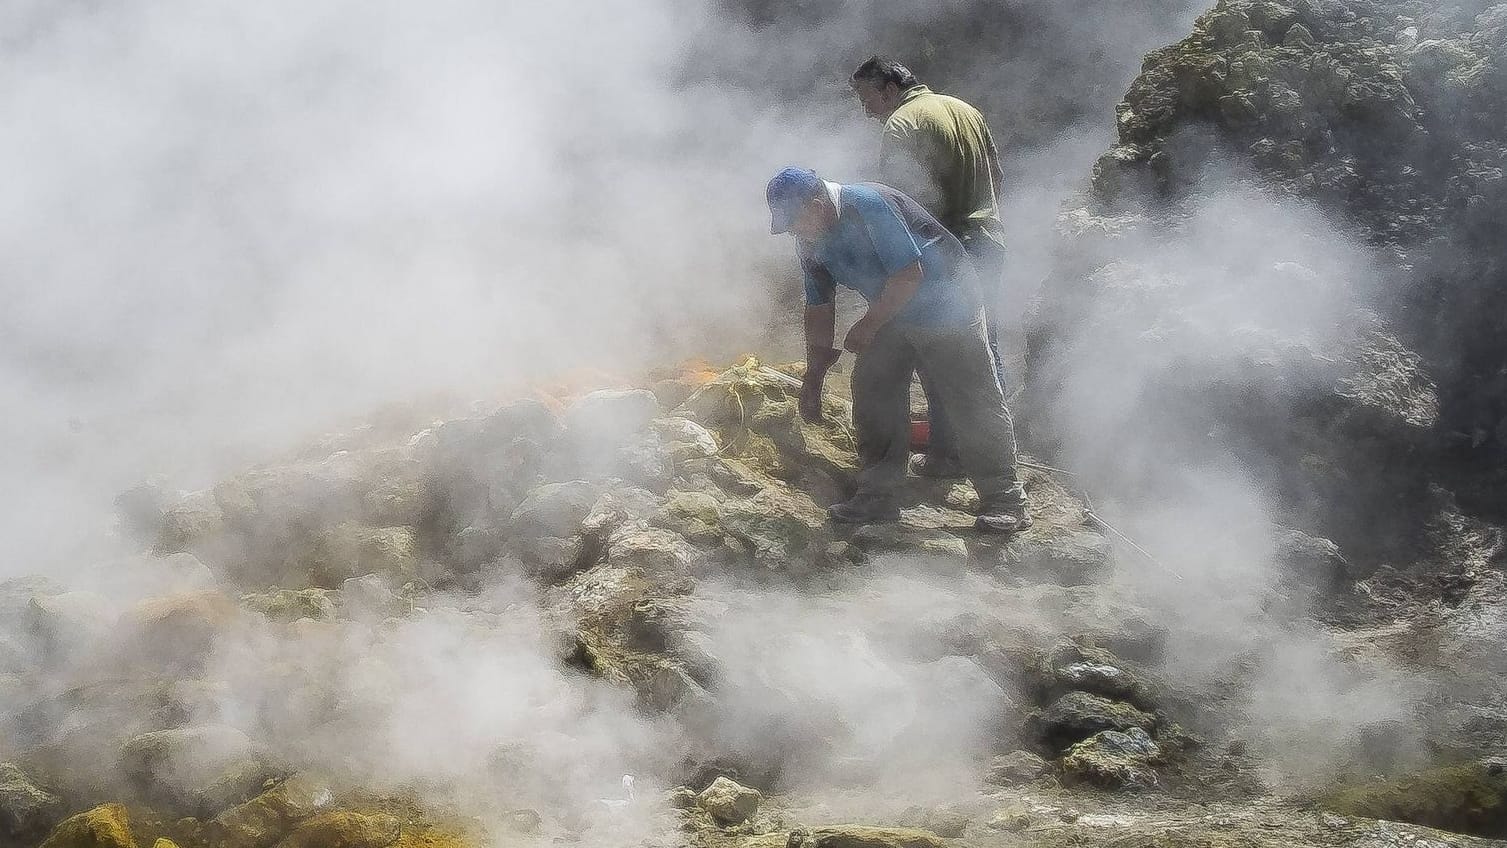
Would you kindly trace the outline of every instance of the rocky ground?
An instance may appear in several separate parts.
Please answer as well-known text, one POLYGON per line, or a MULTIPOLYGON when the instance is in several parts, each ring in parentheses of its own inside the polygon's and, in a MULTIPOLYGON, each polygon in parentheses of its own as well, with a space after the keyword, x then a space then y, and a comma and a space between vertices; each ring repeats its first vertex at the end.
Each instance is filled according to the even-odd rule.
MULTIPOLYGON (((1206 697, 1160 662, 1170 623, 1109 577, 1128 552, 1094 529, 1080 499, 1050 470, 1028 470, 1037 525, 1007 542, 973 535, 969 486, 915 483, 902 523, 847 531, 826 524, 822 508, 851 485, 851 437, 844 425, 802 422, 786 374, 750 361, 719 374, 679 374, 644 389, 590 391, 559 407, 530 399, 425 427, 364 428, 193 494, 138 488, 122 498, 123 513, 153 552, 102 566, 82 590, 26 579, 4 585, 7 704, 0 824, 10 844, 50 846, 414 846, 569 843, 868 845, 1467 845, 1480 841, 1376 816, 1499 834, 1507 781, 1496 764, 1466 760, 1457 772, 1415 778, 1435 788, 1351 785, 1328 796, 1282 791, 1249 748, 1210 719, 1206 697), (859 695, 915 698, 878 745, 865 744, 842 687, 869 686, 856 676, 830 689, 778 675, 830 646, 779 639, 867 639, 816 672, 838 675, 872 662, 899 679, 859 695), (574 698, 590 701, 561 726, 545 711, 510 736, 496 727, 517 717, 505 700, 489 715, 483 691, 445 679, 455 671, 531 686, 530 672, 552 680, 531 710, 574 698), (630 756, 589 729, 603 711, 632 718, 610 732, 660 731, 630 756), (472 644, 549 668, 449 665, 472 644), (395 741, 384 732, 407 697, 425 714, 395 741), (940 793, 921 788, 938 758, 957 768, 940 793), (473 721, 480 750, 446 746, 448 723, 469 739, 473 721), (444 752, 421 767, 410 736, 444 752), (620 783, 601 774, 623 762, 638 770, 620 783), (855 635, 850 600, 865 599, 855 635)), ((1290 568, 1339 568, 1319 539, 1290 545, 1290 568)), ((845 401, 829 398, 831 422, 846 421, 845 401)))

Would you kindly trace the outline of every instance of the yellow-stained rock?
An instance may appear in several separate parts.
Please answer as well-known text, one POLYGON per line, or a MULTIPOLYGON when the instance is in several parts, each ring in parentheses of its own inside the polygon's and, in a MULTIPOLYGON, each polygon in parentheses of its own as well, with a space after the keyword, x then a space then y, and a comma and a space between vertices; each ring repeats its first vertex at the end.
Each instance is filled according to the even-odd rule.
POLYGON ((405 830, 391 848, 481 848, 482 842, 455 832, 429 829, 412 831, 405 830))
POLYGON ((335 811, 316 816, 302 823, 284 840, 279 844, 278 848, 384 848, 396 842, 400 835, 400 821, 394 816, 383 813, 370 814, 347 811, 335 811))
POLYGON ((42 844, 39 848, 138 848, 131 832, 129 814, 125 806, 117 803, 108 803, 64 820, 42 844))
POLYGON ((332 792, 321 781, 306 775, 295 775, 254 798, 221 814, 205 825, 210 844, 220 848, 268 848, 279 843, 299 822, 313 815, 332 802, 332 792))
POLYGON ((1494 762, 1444 766, 1405 776, 1340 788, 1321 798, 1320 805, 1345 815, 1398 821, 1495 838, 1507 835, 1507 771, 1494 762))
POLYGON ((179 848, 178 844, 167 838, 158 838, 153 844, 152 848, 179 848))

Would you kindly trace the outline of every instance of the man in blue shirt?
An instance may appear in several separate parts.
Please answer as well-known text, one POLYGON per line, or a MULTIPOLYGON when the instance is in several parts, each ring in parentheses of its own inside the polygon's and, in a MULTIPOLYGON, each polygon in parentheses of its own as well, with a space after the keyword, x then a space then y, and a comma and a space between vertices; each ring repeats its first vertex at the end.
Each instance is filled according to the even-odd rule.
POLYGON ((856 291, 869 303, 865 315, 848 330, 843 347, 858 355, 852 378, 854 419, 861 467, 855 496, 828 509, 834 520, 853 524, 897 519, 899 514, 894 495, 906 472, 909 455, 909 390, 916 368, 923 368, 953 420, 963 466, 981 498, 976 527, 983 532, 1014 532, 1030 525, 1023 488, 1018 480, 1015 436, 986 337, 981 303, 973 268, 960 242, 912 198, 880 184, 841 185, 825 181, 808 169, 787 168, 775 176, 766 187, 774 234, 790 232, 796 239, 806 287, 805 332, 808 368, 800 397, 801 414, 811 420, 818 418, 824 376, 840 355, 835 348, 835 294, 838 284, 856 291))

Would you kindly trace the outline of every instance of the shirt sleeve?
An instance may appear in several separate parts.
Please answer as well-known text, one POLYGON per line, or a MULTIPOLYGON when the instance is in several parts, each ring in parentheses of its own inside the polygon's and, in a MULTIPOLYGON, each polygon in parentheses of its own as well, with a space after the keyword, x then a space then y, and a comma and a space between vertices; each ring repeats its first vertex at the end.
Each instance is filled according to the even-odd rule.
POLYGON ((813 306, 833 303, 835 299, 835 281, 826 267, 813 257, 810 246, 806 243, 798 241, 797 251, 804 277, 806 304, 813 306))
POLYGON ((886 275, 890 276, 921 259, 921 252, 912 235, 897 212, 876 191, 853 192, 854 207, 859 214, 886 275))

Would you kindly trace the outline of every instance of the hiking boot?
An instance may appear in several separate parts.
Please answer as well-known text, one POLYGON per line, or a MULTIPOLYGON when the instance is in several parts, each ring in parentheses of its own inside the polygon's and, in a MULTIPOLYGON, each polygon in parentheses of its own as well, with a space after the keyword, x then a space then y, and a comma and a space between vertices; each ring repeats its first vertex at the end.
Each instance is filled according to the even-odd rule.
POLYGON ((978 532, 992 534, 1008 534, 1020 532, 1029 528, 1033 523, 1029 513, 1024 505, 986 505, 982 506, 975 522, 975 528, 978 532))
POLYGON ((948 457, 942 458, 928 454, 916 457, 912 462, 912 471, 920 477, 936 479, 953 479, 965 476, 963 468, 959 459, 955 457, 948 457))
POLYGON ((833 521, 846 524, 864 524, 897 521, 901 513, 891 498, 881 496, 859 494, 846 501, 831 505, 828 509, 829 515, 833 521))

